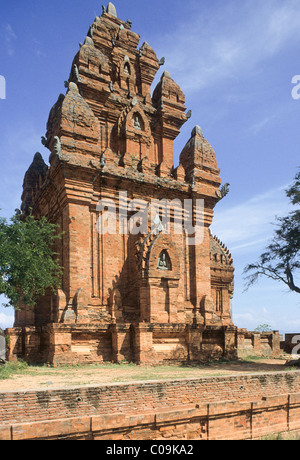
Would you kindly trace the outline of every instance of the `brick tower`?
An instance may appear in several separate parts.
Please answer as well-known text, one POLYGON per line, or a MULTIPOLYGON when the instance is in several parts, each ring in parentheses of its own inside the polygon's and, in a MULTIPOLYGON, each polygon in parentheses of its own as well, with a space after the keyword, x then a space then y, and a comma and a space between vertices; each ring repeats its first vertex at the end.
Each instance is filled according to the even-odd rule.
POLYGON ((221 200, 219 171, 214 151, 197 125, 180 156, 179 167, 174 167, 173 143, 187 119, 184 93, 165 70, 152 95, 151 86, 162 64, 148 42, 139 47, 140 36, 131 30, 131 22, 119 20, 114 6, 110 3, 101 16, 96 18, 73 61, 66 94, 60 96, 50 112, 44 144, 50 151, 49 168, 38 153, 25 176, 21 210, 26 214, 31 207, 36 217, 45 216, 51 221, 58 224, 63 236, 56 249, 64 270, 60 290, 39 300, 34 309, 24 305, 16 312, 15 327, 8 331, 10 338, 10 357, 21 356, 28 361, 57 364, 78 362, 129 361, 152 364, 166 362, 200 361, 225 356, 234 356, 236 349, 236 329, 232 324, 230 303, 233 292, 233 264, 230 254, 221 242, 210 234, 214 206, 221 200), (196 203, 202 203, 200 240, 192 244, 185 223, 187 219, 195 224, 199 218, 196 203), (169 221, 165 221, 165 209, 163 204, 169 202, 169 221), (154 202, 159 204, 156 212, 146 214, 154 202), (184 203, 191 203, 187 212, 184 203))

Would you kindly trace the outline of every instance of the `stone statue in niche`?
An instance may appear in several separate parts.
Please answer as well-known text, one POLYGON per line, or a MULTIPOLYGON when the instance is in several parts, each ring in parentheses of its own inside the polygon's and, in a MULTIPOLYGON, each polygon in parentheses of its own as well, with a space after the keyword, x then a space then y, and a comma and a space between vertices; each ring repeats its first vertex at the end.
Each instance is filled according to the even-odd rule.
POLYGON ((143 130, 142 129, 142 127, 139 116, 137 114, 134 118, 134 120, 133 124, 135 129, 143 130))
POLYGON ((126 62, 124 68, 124 74, 129 76, 131 72, 130 71, 130 67, 128 63, 129 62, 126 62))
POLYGON ((162 251, 162 252, 159 257, 158 264, 158 269, 163 270, 171 270, 171 263, 168 255, 166 251, 162 251))

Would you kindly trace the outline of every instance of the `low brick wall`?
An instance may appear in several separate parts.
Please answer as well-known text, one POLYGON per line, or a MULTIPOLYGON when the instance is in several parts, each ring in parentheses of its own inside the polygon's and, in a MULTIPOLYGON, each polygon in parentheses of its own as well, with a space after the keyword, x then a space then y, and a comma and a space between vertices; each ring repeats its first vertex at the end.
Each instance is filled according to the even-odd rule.
POLYGON ((5 392, 0 394, 0 439, 74 439, 147 439, 250 439, 259 437, 269 433, 300 429, 300 372, 292 372, 245 375, 237 377, 223 377, 111 385, 42 391, 31 391, 16 393, 5 392))
POLYGON ((147 365, 193 363, 205 362, 223 357, 229 359, 244 358, 248 356, 266 356, 270 358, 276 358, 280 356, 280 334, 275 331, 262 334, 245 330, 228 327, 213 327, 191 326, 184 323, 178 324, 157 324, 143 323, 135 325, 128 323, 123 325, 109 324, 94 325, 86 324, 69 325, 65 324, 52 324, 41 327, 30 327, 7 329, 6 334, 8 338, 7 359, 11 361, 21 358, 30 363, 45 363, 57 366, 80 363, 127 362, 147 365))

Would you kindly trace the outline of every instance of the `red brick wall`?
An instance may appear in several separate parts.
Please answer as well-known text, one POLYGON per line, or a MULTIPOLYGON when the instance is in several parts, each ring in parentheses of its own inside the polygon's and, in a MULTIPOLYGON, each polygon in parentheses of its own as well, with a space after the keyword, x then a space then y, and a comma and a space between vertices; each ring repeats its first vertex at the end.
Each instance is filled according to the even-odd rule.
POLYGON ((99 415, 74 417, 26 423, 17 423, 0 426, 0 440, 60 439, 105 440, 225 440, 260 439, 265 436, 275 433, 300 430, 300 394, 275 397, 270 397, 253 403, 240 401, 203 404, 192 407, 176 408, 170 411, 157 411, 140 414, 132 414, 125 412, 112 415, 103 414, 99 415))
POLYGON ((137 383, 43 391, 31 391, 16 393, 0 393, 0 438, 9 439, 54 438, 61 436, 103 439, 186 439, 245 439, 258 437, 271 432, 275 432, 300 429, 300 374, 295 372, 258 375, 245 375, 238 377, 226 377, 158 382, 137 383))

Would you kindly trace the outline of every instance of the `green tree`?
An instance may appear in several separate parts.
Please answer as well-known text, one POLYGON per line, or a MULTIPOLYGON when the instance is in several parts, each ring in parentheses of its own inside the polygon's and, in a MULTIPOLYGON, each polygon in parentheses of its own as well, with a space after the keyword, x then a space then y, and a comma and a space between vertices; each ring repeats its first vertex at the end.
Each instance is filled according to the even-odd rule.
POLYGON ((20 211, 16 211, 16 214, 11 218, 9 224, 5 218, 0 218, 0 294, 4 294, 10 300, 5 306, 18 308, 21 302, 30 306, 34 306, 39 297, 45 295, 47 289, 52 289, 53 291, 59 287, 62 273, 62 270, 57 259, 57 255, 53 250, 56 240, 62 236, 57 234, 57 226, 48 222, 44 216, 38 221, 30 214, 26 219, 22 219, 20 211))
POLYGON ((272 329, 270 325, 266 324, 262 324, 260 325, 253 331, 258 332, 262 332, 260 333, 267 332, 272 332, 272 329))
POLYGON ((276 281, 279 281, 288 286, 292 292, 300 293, 300 287, 296 281, 296 277, 299 275, 300 263, 300 194, 300 170, 296 176, 293 184, 286 192, 287 196, 296 209, 290 213, 285 217, 276 218, 276 228, 275 233, 270 245, 266 249, 266 250, 260 257, 258 262, 247 266, 244 271, 245 274, 250 274, 246 278, 246 290, 257 281, 259 277, 264 276, 276 281))

